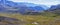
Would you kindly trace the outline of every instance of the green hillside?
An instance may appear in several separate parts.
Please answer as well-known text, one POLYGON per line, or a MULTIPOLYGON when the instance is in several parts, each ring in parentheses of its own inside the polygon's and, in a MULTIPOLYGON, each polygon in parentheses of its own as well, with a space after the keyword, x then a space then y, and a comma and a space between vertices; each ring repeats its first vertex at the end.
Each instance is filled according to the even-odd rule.
POLYGON ((44 13, 40 13, 40 15, 22 15, 19 13, 7 14, 9 13, 0 13, 0 16, 4 16, 12 18, 16 18, 22 21, 23 21, 27 22, 23 25, 60 25, 60 16, 56 16, 58 15, 53 13, 47 12, 42 12, 44 13))

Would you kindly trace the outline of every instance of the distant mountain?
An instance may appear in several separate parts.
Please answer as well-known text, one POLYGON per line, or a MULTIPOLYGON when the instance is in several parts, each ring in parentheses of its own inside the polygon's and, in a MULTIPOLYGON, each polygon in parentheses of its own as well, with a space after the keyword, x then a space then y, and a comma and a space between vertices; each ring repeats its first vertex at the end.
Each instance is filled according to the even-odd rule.
POLYGON ((56 14, 60 14, 60 4, 52 6, 51 7, 48 11, 56 14))
POLYGON ((49 10, 52 11, 55 9, 56 9, 57 5, 52 5, 49 10))
POLYGON ((16 2, 15 4, 15 2, 4 0, 6 1, 2 0, 0 2, 0 8, 1 10, 0 11, 7 12, 13 12, 13 13, 17 12, 21 13, 25 13, 29 11, 30 12, 39 12, 39 13, 44 11, 45 10, 47 9, 45 8, 49 8, 47 6, 43 5, 39 5, 32 3, 28 3, 22 2, 18 3, 16 2))

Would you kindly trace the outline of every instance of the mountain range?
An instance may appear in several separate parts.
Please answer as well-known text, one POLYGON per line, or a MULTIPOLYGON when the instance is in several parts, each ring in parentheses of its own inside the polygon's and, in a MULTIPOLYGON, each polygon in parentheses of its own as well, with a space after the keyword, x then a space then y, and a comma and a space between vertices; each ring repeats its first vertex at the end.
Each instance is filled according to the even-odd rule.
POLYGON ((14 12, 24 13, 24 14, 29 11, 30 12, 36 13, 35 12, 39 13, 45 10, 47 9, 45 8, 49 8, 47 6, 43 5, 39 5, 32 3, 20 2, 19 3, 11 1, 5 0, 6 1, 2 0, 0 2, 0 11, 3 12, 11 12, 16 13, 14 12))
POLYGON ((33 14, 38 13, 46 11, 45 10, 49 12, 56 13, 60 13, 60 4, 56 5, 52 5, 50 8, 45 5, 40 4, 40 5, 32 3, 27 3, 29 2, 25 3, 27 2, 16 2, 5 0, 6 1, 2 0, 0 2, 0 12, 5 12, 9 13, 7 12, 11 13, 10 12, 14 13, 18 13, 16 12, 23 14, 30 13, 28 14, 35 13, 33 14))

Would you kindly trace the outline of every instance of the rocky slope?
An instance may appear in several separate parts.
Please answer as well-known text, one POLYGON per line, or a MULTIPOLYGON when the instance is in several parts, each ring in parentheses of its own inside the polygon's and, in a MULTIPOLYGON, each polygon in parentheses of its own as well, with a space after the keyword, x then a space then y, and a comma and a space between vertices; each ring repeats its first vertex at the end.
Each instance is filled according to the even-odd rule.
POLYGON ((26 22, 13 18, 6 17, 4 16, 0 16, 0 25, 24 25, 25 23, 26 22))

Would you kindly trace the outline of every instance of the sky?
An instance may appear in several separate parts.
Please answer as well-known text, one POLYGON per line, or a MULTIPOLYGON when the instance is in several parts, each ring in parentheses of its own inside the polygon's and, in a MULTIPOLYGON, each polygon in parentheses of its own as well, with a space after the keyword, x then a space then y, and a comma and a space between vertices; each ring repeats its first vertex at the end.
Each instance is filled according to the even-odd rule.
POLYGON ((25 2, 37 4, 43 4, 49 6, 53 5, 60 4, 60 0, 11 0, 9 1, 18 2, 25 2))

